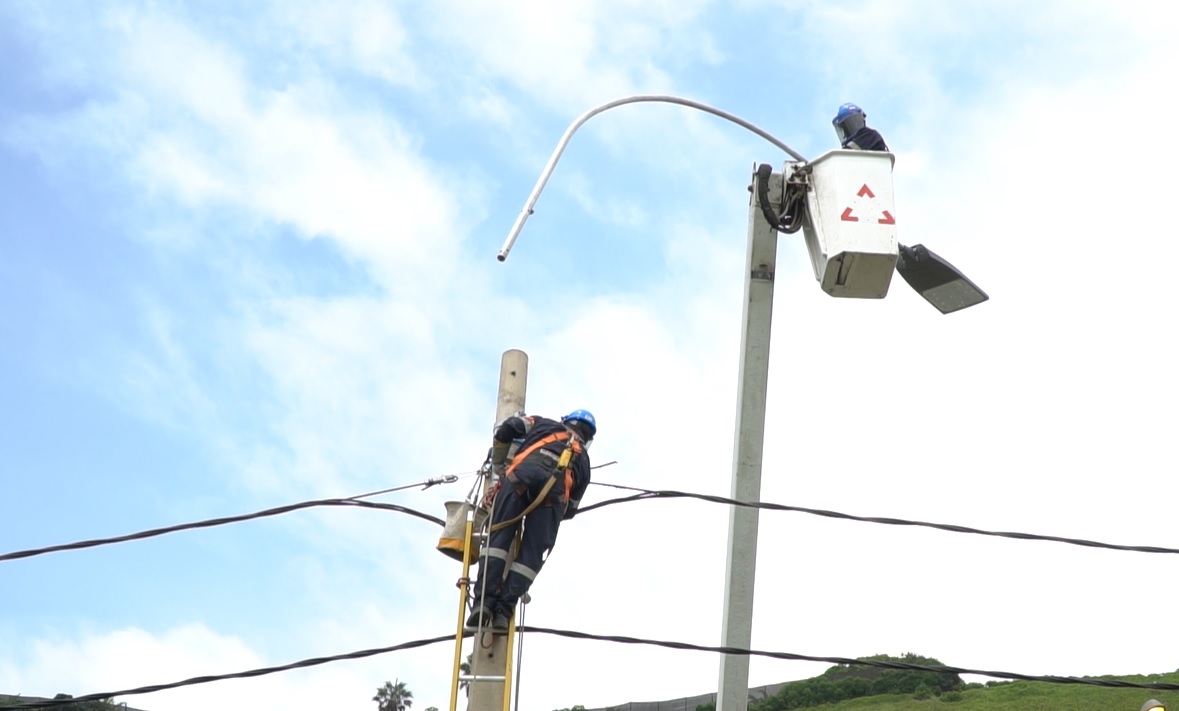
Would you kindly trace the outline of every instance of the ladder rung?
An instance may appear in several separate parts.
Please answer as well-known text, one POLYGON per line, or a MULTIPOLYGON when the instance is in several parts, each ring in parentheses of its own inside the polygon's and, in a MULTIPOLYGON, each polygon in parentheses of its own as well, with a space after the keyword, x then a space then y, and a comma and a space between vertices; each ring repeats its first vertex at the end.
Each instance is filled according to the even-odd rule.
POLYGON ((505 675, 459 675, 459 681, 475 682, 480 681, 496 681, 501 682, 505 681, 505 675))

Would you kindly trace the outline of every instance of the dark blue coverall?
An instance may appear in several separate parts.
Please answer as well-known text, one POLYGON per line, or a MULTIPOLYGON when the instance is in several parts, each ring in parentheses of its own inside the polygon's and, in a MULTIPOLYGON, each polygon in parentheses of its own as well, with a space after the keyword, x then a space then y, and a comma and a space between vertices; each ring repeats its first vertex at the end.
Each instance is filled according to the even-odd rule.
POLYGON ((489 614, 494 618, 493 627, 505 626, 521 596, 527 592, 543 564, 547 553, 555 543, 561 521, 572 518, 590 482, 590 461, 583 442, 575 431, 560 422, 545 417, 509 417, 497 430, 493 438, 501 444, 522 438, 516 456, 494 499, 491 526, 518 517, 538 495, 547 481, 555 474, 557 479, 543 501, 521 521, 492 533, 480 561, 479 579, 473 585, 473 615, 467 626, 473 626, 478 614, 489 614), (556 471, 556 462, 568 445, 568 441, 554 441, 525 454, 532 446, 550 435, 566 435, 577 439, 580 452, 574 454, 568 470, 556 471), (504 571, 510 546, 521 524, 523 529, 519 551, 505 578, 504 571))
POLYGON ((888 152, 889 149, 881 135, 878 131, 867 126, 863 126, 843 144, 843 148, 876 151, 881 151, 888 152))

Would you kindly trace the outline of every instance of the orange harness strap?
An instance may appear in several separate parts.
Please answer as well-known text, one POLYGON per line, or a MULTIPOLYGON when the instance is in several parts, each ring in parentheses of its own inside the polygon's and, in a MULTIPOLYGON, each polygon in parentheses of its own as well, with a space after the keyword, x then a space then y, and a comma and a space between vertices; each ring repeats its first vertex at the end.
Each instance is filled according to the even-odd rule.
MULTIPOLYGON (((506 470, 505 477, 511 475, 517 466, 530 455, 541 448, 552 443, 571 439, 569 447, 574 454, 579 454, 583 451, 579 440, 572 436, 572 432, 566 431, 547 436, 534 443, 514 457, 512 465, 506 470)), ((508 521, 501 522, 491 527, 491 532, 501 530, 517 523, 534 510, 542 503, 556 482, 558 472, 554 471, 541 490, 527 508, 519 515, 508 521)), ((564 491, 561 500, 566 503, 570 500, 574 479, 571 465, 564 468, 564 491)))
POLYGON ((522 452, 516 454, 511 465, 507 470, 506 474, 511 474, 517 466, 535 451, 549 444, 570 438, 570 433, 567 431, 552 434, 541 439, 531 445, 522 452))
MULTIPOLYGON (((566 431, 546 436, 516 455, 511 466, 507 469, 506 474, 510 475, 519 464, 535 451, 549 444, 560 441, 571 440, 569 446, 574 455, 582 453, 582 447, 580 441, 572 436, 570 432, 566 431)), ((561 499, 567 503, 570 499, 574 481, 571 467, 565 467, 564 472, 564 491, 561 499)))

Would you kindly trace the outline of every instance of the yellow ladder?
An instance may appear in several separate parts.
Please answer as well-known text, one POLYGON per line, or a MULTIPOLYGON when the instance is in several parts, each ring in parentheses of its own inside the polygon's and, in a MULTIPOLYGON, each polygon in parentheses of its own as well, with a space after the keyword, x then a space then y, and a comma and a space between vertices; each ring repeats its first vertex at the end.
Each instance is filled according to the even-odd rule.
MULTIPOLYGON (((456 585, 460 590, 452 675, 452 684, 449 711, 457 711, 458 692, 461 680, 469 683, 492 682, 502 682, 504 686, 502 711, 510 711, 512 665, 516 627, 516 614, 512 614, 509 623, 505 657, 505 675, 461 675, 462 653, 468 597, 471 582, 469 576, 471 564, 471 552, 474 540, 473 521, 468 513, 464 534, 463 563, 462 575, 456 585)), ((485 633, 481 624, 476 633, 476 645, 485 633)), ((490 522, 485 526, 490 530, 490 522)))

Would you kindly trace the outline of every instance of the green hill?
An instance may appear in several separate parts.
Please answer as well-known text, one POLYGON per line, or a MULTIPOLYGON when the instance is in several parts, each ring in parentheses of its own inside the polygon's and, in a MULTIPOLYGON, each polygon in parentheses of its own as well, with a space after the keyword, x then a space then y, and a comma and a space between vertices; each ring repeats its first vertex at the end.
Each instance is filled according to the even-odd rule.
MULTIPOLYGON (((912 694, 875 695, 814 707, 819 711, 1091 711, 1137 711, 1148 698, 1158 699, 1169 709, 1179 709, 1179 692, 1142 689, 1119 689, 1090 686, 1018 681, 996 683, 986 686, 972 684, 961 690, 919 700, 912 694)), ((1171 673, 1145 676, 1100 677, 1142 683, 1166 683, 1179 684, 1179 671, 1171 673)))
MULTIPOLYGON (((825 711, 1137 711, 1147 699, 1156 698, 1169 708, 1179 711, 1179 692, 1126 688, 1108 688, 1088 685, 1022 681, 1011 682, 991 681, 986 684, 966 684, 956 675, 852 665, 836 665, 817 677, 784 684, 771 696, 750 703, 748 711, 792 711, 798 708, 825 711)), ((1179 671, 1147 676, 1097 677, 1140 683, 1179 683, 1179 671)), ((892 661, 929 666, 943 666, 935 659, 906 654, 902 657, 874 656, 864 660, 892 661)), ((714 704, 707 703, 696 705, 696 711, 714 711, 714 704)))

